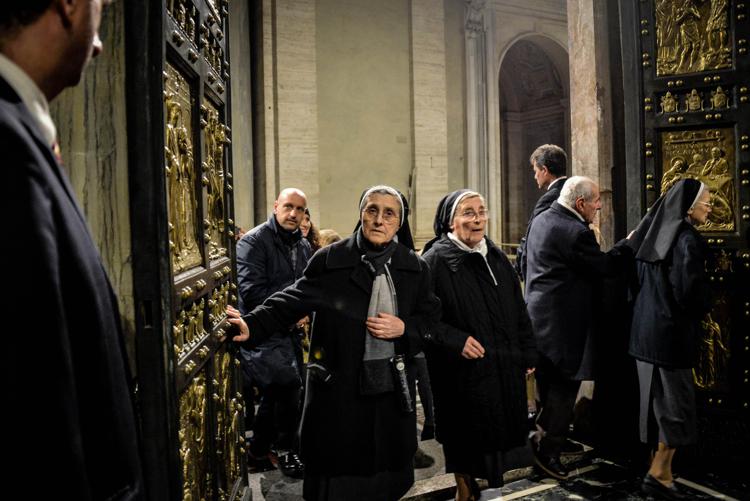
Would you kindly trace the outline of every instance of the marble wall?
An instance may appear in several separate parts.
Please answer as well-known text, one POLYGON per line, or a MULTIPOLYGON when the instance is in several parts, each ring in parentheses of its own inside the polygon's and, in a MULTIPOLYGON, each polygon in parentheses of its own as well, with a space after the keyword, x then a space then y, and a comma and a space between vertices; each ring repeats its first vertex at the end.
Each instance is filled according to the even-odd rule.
POLYGON ((359 197, 364 189, 375 184, 389 184, 406 193, 411 172, 413 147, 410 84, 409 3, 405 0, 383 0, 376 3, 369 0, 319 0, 317 4, 316 27, 320 185, 320 213, 314 216, 320 227, 333 228, 344 236, 350 234, 356 222, 359 197))
POLYGON ((134 307, 131 260, 125 90, 125 65, 124 14, 125 2, 114 2, 104 13, 99 33, 105 46, 102 54, 90 64, 78 86, 66 90, 51 103, 51 112, 58 129, 58 137, 65 169, 88 221, 93 238, 100 251, 105 267, 118 297, 130 360, 134 362, 134 307))
POLYGON ((232 140, 232 158, 234 182, 234 206, 236 224, 245 229, 253 228, 255 220, 254 199, 252 98, 251 69, 250 24, 250 3, 242 1, 230 2, 229 46, 231 90, 232 140))
POLYGON ((262 221, 271 210, 280 189, 288 187, 298 187, 308 195, 308 207, 317 214, 319 203, 318 143, 317 71, 316 54, 316 2, 312 0, 263 0, 263 62, 264 96, 263 125, 265 129, 265 163, 261 167, 265 172, 265 186, 256 186, 256 190, 263 190, 265 195, 265 213, 256 213, 256 222, 262 221))
POLYGON ((434 236, 432 226, 435 208, 447 191, 448 186, 447 145, 447 119, 444 26, 444 11, 441 5, 429 0, 412 0, 411 5, 412 90, 414 129, 414 167, 416 179, 415 188, 415 216, 412 220, 415 243, 418 247, 434 236))

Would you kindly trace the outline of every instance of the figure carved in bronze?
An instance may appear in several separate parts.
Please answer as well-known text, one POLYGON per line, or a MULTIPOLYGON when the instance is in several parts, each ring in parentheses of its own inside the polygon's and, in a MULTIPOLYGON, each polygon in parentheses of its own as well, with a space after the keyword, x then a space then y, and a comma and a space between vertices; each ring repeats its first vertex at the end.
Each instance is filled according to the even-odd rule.
POLYGON ((195 216, 197 208, 197 202, 195 182, 195 167, 190 125, 191 117, 189 88, 186 81, 172 67, 167 66, 165 101, 167 122, 165 126, 165 157, 167 181, 167 198, 173 270, 177 273, 200 264, 202 259, 196 235, 195 216))
POLYGON ((728 29, 728 0, 656 0, 655 4, 657 59, 657 75, 682 74, 714 70, 731 67, 732 54, 728 29))
POLYGON ((726 94, 719 85, 716 90, 712 92, 712 96, 711 101, 713 109, 723 109, 729 107, 727 96, 726 94))
POLYGON ((661 97, 661 109, 662 113, 673 113, 677 111, 677 101, 676 97, 669 90, 661 97))
POLYGON ((695 178, 707 184, 711 192, 711 202, 713 209, 706 224, 697 228, 702 231, 734 231, 735 227, 736 202, 735 177, 733 170, 734 162, 734 133, 732 128, 714 129, 662 133, 662 152, 665 169, 661 184, 661 193, 665 192, 678 180, 684 177, 695 178), (687 165, 686 158, 692 158, 692 164, 687 165), (704 157, 709 159, 702 164, 704 157))
POLYGON ((701 96, 696 89, 692 89, 690 93, 686 99, 686 111, 690 112, 701 111, 703 110, 703 101, 701 96))

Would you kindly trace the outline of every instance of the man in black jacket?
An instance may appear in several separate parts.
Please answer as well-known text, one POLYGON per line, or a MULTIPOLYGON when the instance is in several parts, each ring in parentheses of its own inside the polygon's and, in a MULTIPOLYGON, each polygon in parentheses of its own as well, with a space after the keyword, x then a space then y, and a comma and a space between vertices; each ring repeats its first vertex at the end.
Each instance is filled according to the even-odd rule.
POLYGON ((59 499, 94 500, 144 500, 144 496, 135 419, 117 301, 100 257, 66 175, 59 162, 55 128, 47 104, 65 88, 77 84, 88 61, 103 50, 98 31, 104 0, 5 0, 0 11, 0 146, 4 184, 1 209, 5 217, 4 256, 8 257, 2 275, 8 287, 0 311, 5 322, 2 367, 6 393, 4 397, 7 448, 14 457, 3 469, 3 483, 31 491, 43 480, 59 499))
POLYGON ((544 194, 538 199, 527 225, 526 235, 522 238, 516 255, 515 268, 522 280, 526 280, 527 259, 526 250, 529 229, 535 217, 547 210, 558 197, 566 176, 567 155, 561 147, 551 144, 545 144, 538 147, 531 155, 529 160, 533 170, 535 179, 540 190, 545 190, 544 194))
MULTIPOLYGON (((294 437, 299 420, 300 393, 302 384, 300 369, 299 337, 288 332, 277 332, 259 344, 249 341, 241 350, 244 372, 249 383, 257 387, 260 393, 260 404, 253 428, 253 435, 250 445, 250 455, 259 458, 268 454, 272 444, 277 451, 279 469, 286 475, 302 478, 304 468, 297 454, 294 437)), ((237 244, 238 285, 240 294, 239 310, 246 315, 273 294, 294 283, 302 274, 311 255, 311 248, 299 229, 307 204, 305 193, 295 188, 287 188, 280 193, 274 204, 273 213, 266 222, 246 233, 237 244)), ((296 325, 290 325, 288 330, 296 330, 296 325)))
POLYGON ((540 357, 536 374, 539 386, 542 409, 537 420, 538 427, 536 457, 537 463, 545 472, 558 479, 566 479, 567 471, 558 459, 573 416, 573 409, 580 381, 593 379, 593 359, 595 319, 603 276, 615 274, 632 254, 622 240, 608 254, 601 251, 592 231, 589 227, 601 205, 598 185, 588 178, 574 175, 564 183, 558 200, 546 211, 535 218, 529 230, 526 299, 540 357))

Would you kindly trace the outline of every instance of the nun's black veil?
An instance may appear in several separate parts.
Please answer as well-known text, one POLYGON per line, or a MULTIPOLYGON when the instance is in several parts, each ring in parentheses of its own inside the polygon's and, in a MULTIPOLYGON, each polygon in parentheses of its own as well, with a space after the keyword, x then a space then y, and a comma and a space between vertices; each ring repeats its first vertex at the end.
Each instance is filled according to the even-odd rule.
POLYGON ((688 211, 694 204, 703 184, 696 179, 686 178, 679 181, 657 200, 641 221, 633 234, 628 240, 628 245, 633 249, 636 259, 649 262, 663 261, 669 253, 677 235, 681 223, 685 220, 688 211))

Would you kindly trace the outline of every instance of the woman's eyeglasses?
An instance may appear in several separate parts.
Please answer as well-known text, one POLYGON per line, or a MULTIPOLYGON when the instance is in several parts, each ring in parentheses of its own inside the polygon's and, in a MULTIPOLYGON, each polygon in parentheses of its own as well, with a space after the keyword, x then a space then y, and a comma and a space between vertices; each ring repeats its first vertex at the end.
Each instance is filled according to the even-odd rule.
POLYGON ((481 210, 477 212, 471 210, 467 210, 460 213, 459 216, 465 219, 473 220, 477 219, 481 221, 487 219, 488 215, 488 210, 481 210))
POLYGON ((384 222, 388 223, 392 223, 397 221, 400 215, 395 211, 391 209, 387 208, 381 211, 375 207, 369 207, 362 212, 370 219, 376 220, 380 214, 384 222))

